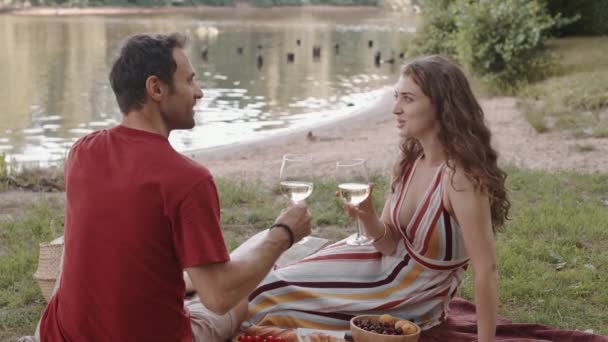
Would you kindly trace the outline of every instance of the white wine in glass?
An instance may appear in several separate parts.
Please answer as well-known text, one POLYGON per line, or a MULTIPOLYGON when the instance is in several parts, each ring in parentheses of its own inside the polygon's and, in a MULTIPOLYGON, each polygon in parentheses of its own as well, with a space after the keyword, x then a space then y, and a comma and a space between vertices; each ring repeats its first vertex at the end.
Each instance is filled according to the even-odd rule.
POLYGON ((342 199, 347 203, 353 205, 357 205, 364 201, 368 197, 370 192, 370 188, 368 184, 356 183, 342 183, 338 185, 339 193, 342 199))
POLYGON ((282 194, 295 203, 303 201, 311 195, 313 190, 312 159, 310 156, 297 154, 287 154, 283 156, 279 179, 280 190, 282 194))
MULTIPOLYGON (((303 201, 311 195, 313 191, 313 170, 312 159, 309 155, 295 154, 287 154, 283 156, 280 172, 279 179, 280 190, 283 195, 293 202, 296 203, 303 201)), ((304 243, 309 239, 306 237, 301 240, 297 243, 304 243)))
MULTIPOLYGON (((338 181, 338 191, 340 196, 345 203, 356 206, 367 199, 370 193, 369 179, 364 159, 353 159, 349 160, 339 161, 336 165, 336 177, 338 181)), ((359 220, 357 220, 358 229, 357 234, 346 240, 347 244, 358 246, 371 244, 373 241, 366 236, 359 220)))
POLYGON ((299 202, 304 200, 312 194, 313 188, 313 183, 309 182, 295 181, 280 181, 281 192, 284 194, 293 202, 299 202))

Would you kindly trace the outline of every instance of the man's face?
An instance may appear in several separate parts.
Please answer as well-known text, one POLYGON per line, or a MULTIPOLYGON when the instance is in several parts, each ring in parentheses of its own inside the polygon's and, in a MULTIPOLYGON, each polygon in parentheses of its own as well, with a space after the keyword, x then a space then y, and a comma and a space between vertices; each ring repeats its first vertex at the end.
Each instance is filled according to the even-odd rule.
POLYGON ((175 129, 190 129, 194 127, 194 107, 198 99, 203 97, 202 91, 195 81, 195 74, 191 64, 184 52, 180 47, 173 49, 173 57, 176 61, 177 67, 173 77, 173 91, 169 91, 160 104, 161 114, 163 120, 169 131, 175 129))

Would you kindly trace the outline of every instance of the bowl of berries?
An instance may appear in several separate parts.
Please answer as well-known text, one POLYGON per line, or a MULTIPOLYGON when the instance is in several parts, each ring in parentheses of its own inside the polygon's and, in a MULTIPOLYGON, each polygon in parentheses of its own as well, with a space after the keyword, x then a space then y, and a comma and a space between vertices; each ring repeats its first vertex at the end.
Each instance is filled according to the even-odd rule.
POLYGON ((350 326, 352 337, 355 342, 417 342, 420 334, 420 327, 412 322, 394 317, 390 315, 386 314, 384 315, 362 315, 351 318, 350 326))

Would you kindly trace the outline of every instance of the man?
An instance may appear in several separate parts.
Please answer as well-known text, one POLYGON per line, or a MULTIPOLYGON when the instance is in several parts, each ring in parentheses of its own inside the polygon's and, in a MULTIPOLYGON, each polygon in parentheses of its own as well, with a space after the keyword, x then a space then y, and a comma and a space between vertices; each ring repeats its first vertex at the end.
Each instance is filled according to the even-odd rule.
POLYGON ((195 74, 184 50, 185 37, 174 34, 169 36, 136 35, 127 40, 112 68, 109 78, 124 119, 119 126, 87 135, 73 145, 65 165, 66 197, 65 247, 62 273, 58 289, 46 308, 40 323, 41 341, 223 341, 234 333, 245 316, 247 296, 267 274, 283 251, 310 232, 310 213, 304 205, 293 205, 282 212, 274 225, 259 242, 252 242, 247 254, 228 257, 220 227, 219 199, 213 179, 207 169, 176 152, 168 142, 169 133, 175 129, 188 129, 194 126, 194 105, 204 95, 195 82, 195 74), (183 270, 187 272, 199 299, 184 302, 185 286, 183 270))

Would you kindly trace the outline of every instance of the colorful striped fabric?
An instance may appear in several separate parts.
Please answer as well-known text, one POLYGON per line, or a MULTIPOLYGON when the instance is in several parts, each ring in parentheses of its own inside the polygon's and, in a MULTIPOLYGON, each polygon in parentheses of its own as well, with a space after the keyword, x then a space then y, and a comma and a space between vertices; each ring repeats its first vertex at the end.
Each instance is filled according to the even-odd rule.
POLYGON ((349 246, 343 240, 327 247, 304 259, 271 272, 256 290, 251 294, 249 308, 253 324, 340 330, 348 329, 349 321, 354 315, 384 313, 414 321, 425 330, 445 320, 449 303, 461 282, 468 261, 460 228, 443 207, 442 199, 444 166, 439 167, 424 197, 407 226, 399 223, 398 218, 411 177, 417 164, 417 160, 405 173, 394 194, 389 198, 393 227, 400 227, 402 238, 395 253, 390 256, 382 255, 372 246, 349 246))

